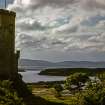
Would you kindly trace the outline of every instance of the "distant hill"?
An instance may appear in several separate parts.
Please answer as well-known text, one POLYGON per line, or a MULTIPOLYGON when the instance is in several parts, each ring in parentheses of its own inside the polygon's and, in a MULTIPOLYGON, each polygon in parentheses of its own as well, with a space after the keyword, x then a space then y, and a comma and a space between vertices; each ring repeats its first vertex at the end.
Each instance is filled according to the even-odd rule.
POLYGON ((35 67, 50 68, 105 68, 105 62, 99 62, 85 61, 69 61, 57 62, 55 63, 47 61, 41 60, 33 60, 25 59, 21 59, 19 62, 19 66, 25 67, 23 66, 28 67, 35 67))
POLYGON ((66 67, 77 68, 105 68, 105 62, 99 62, 85 61, 66 61, 62 62, 59 62, 55 64, 66 67))
POLYGON ((54 63, 42 60, 33 60, 25 59, 21 59, 19 62, 19 66, 46 66, 44 67, 49 66, 54 66, 54 63))

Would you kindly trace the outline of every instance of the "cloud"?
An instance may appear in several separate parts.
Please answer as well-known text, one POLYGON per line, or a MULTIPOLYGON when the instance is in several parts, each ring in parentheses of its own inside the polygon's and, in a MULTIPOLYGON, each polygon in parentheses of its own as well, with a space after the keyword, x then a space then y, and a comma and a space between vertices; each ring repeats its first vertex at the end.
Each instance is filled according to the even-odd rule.
POLYGON ((78 53, 80 52, 86 54, 92 54, 95 52, 101 52, 99 53, 105 52, 105 46, 104 48, 105 42, 104 43, 105 33, 105 13, 104 9, 105 5, 104 0, 28 0, 24 0, 20 3, 15 0, 14 3, 8 6, 8 9, 16 11, 17 15, 16 20, 16 36, 17 34, 16 43, 16 47, 20 47, 22 49, 28 48, 37 50, 41 52, 41 51, 45 50, 49 51, 46 53, 53 51, 57 53, 58 51, 67 53, 69 52, 78 53))
POLYGON ((76 3, 78 0, 28 0, 28 2, 27 2, 24 0, 22 0, 22 3, 26 5, 30 5, 29 6, 34 9, 48 5, 46 6, 55 6, 53 7, 60 6, 66 6, 70 4, 76 3))
POLYGON ((105 1, 103 0, 82 0, 82 2, 81 2, 83 7, 86 9, 90 10, 101 9, 105 9, 105 1))
POLYGON ((22 4, 27 6, 25 7, 30 7, 32 9, 33 8, 34 9, 39 8, 45 6, 49 6, 60 7, 58 6, 62 7, 75 4, 79 4, 79 5, 84 7, 85 8, 90 9, 94 9, 98 8, 105 9, 105 1, 103 0, 26 0, 28 1, 24 0, 15 0, 14 3, 17 4, 22 4))
POLYGON ((103 0, 14 0, 14 3, 10 6, 8 7, 11 8, 13 9, 13 7, 16 11, 17 7, 19 9, 20 8, 19 5, 20 5, 24 8, 35 10, 35 9, 42 8, 47 6, 51 7, 50 6, 57 8, 61 8, 63 7, 67 8, 72 6, 76 6, 80 8, 81 7, 87 10, 93 10, 94 11, 96 9, 105 9, 105 1, 103 0))
POLYGON ((20 27, 22 31, 23 30, 28 30, 26 31, 35 30, 41 30, 42 31, 46 29, 47 28, 49 27, 45 26, 39 22, 34 19, 29 18, 27 19, 28 18, 24 19, 17 23, 17 27, 20 27))

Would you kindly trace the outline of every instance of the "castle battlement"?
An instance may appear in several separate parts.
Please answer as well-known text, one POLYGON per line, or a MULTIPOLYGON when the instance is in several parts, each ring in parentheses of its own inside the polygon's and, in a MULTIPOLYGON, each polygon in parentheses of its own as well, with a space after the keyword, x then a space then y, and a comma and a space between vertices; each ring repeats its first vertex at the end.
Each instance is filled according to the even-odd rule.
POLYGON ((16 13, 15 12, 3 9, 0 9, 0 14, 2 14, 11 15, 15 17, 16 15, 16 13))

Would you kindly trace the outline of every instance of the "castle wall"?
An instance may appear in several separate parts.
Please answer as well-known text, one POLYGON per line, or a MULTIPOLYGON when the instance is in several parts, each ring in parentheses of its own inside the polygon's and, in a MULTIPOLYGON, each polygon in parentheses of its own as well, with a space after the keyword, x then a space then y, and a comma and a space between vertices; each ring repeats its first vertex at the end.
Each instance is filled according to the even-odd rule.
POLYGON ((16 14, 13 12, 11 12, 6 10, 0 9, 0 75, 11 76, 18 71, 16 70, 17 68, 16 66, 18 65, 16 64, 18 59, 16 58, 15 49, 15 18, 16 14))

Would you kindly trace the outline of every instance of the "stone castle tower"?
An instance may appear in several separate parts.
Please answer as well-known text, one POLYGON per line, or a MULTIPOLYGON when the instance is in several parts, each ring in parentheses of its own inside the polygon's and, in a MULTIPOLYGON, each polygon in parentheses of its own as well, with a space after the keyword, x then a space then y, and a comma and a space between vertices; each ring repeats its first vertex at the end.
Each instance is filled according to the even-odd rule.
POLYGON ((2 9, 0 9, 0 77, 12 78, 11 77, 18 73, 18 62, 19 52, 18 50, 16 54, 15 51, 15 21, 16 13, 14 12, 2 9))

